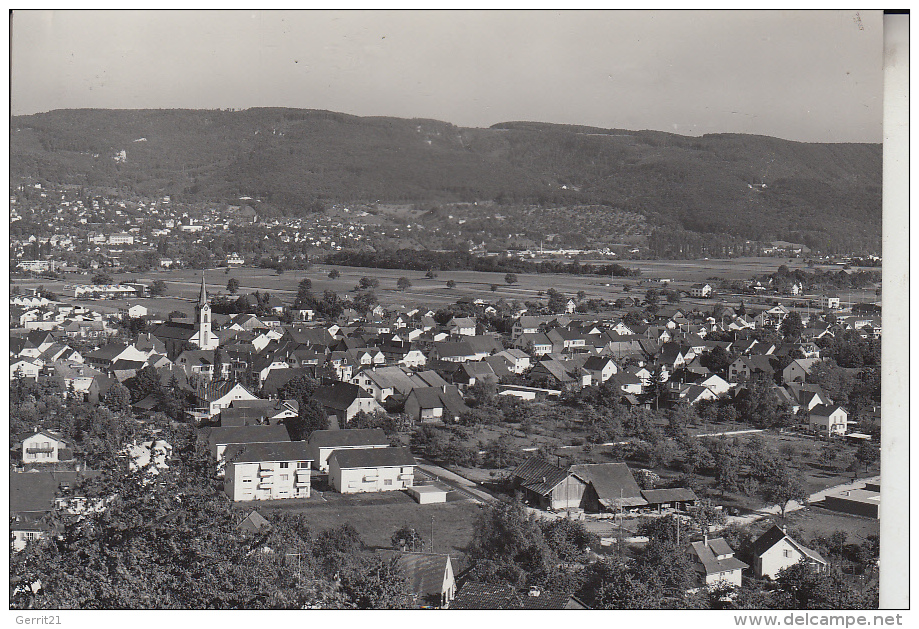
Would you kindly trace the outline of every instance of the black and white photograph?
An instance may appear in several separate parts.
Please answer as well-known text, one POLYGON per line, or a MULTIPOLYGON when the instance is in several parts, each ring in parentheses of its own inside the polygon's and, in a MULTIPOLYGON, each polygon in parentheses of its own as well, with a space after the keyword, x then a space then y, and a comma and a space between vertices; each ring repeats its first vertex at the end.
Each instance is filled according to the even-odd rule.
MULTIPOLYGON (((9 623, 92 625, 127 621, 144 627, 174 621, 154 610, 403 610, 484 610, 618 610, 639 623, 679 609, 696 627, 774 624, 902 625, 909 603, 908 475, 908 200, 893 202, 895 112, 907 96, 889 96, 908 53, 890 43, 892 16, 878 10, 11 10, 9 35, 9 623)), ((350 625, 360 616, 323 616, 350 625)), ((234 627, 254 617, 223 617, 234 627)))

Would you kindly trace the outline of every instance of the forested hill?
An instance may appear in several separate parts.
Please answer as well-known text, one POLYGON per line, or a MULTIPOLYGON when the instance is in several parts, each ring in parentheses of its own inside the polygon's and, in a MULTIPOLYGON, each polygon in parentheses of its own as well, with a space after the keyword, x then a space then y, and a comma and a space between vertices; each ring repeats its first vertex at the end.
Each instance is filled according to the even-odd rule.
POLYGON ((425 203, 492 200, 507 204, 602 205, 641 214, 661 233, 678 232, 721 233, 761 241, 779 239, 834 250, 881 249, 881 144, 805 144, 757 135, 721 134, 691 137, 659 132, 619 130, 525 122, 502 123, 487 129, 463 128, 432 120, 360 117, 323 111, 270 108, 239 111, 197 110, 64 110, 11 118, 11 173, 14 181, 23 176, 58 183, 117 186, 143 194, 170 194, 180 199, 234 200, 242 195, 262 198, 292 213, 316 208, 315 201, 372 201, 425 203))

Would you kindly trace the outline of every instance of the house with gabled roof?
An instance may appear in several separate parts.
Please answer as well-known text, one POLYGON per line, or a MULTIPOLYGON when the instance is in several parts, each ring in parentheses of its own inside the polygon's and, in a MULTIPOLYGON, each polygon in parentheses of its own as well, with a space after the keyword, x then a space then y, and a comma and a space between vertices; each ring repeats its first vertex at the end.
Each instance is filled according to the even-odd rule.
POLYGON ((476 320, 471 317, 452 317, 445 326, 451 335, 466 336, 476 336, 476 320))
POLYGON ((523 492, 525 501, 538 508, 558 510, 563 509, 582 509, 593 512, 610 511, 620 508, 631 508, 644 506, 648 503, 644 498, 627 465, 623 463, 613 463, 586 465, 573 465, 566 469, 552 464, 538 456, 532 456, 512 472, 513 486, 523 492))
POLYGON ((219 420, 221 426, 241 426, 284 423, 286 420, 298 417, 299 407, 297 400, 258 400, 238 400, 231 402, 230 406, 221 410, 219 420))
POLYGON ((787 534, 784 529, 774 524, 753 542, 753 554, 754 558, 753 573, 758 578, 767 577, 771 579, 776 579, 780 571, 803 561, 814 569, 820 571, 825 571, 829 565, 826 559, 818 552, 802 544, 787 534))
POLYGON ((44 429, 23 438, 19 445, 21 446, 23 464, 46 463, 57 463, 63 461, 69 461, 73 459, 73 443, 58 431, 44 429))
POLYGON ((829 437, 844 435, 848 432, 848 413, 842 406, 835 405, 818 405, 813 407, 808 414, 808 425, 811 431, 815 433, 821 433, 829 437))
POLYGON ((801 408, 808 411, 819 405, 827 405, 832 404, 832 400, 822 389, 819 385, 807 384, 795 382, 786 385, 785 389, 794 402, 801 408))
POLYGON ((514 323, 512 327, 511 337, 514 341, 524 334, 536 334, 540 332, 541 328, 545 323, 548 318, 525 315, 518 318, 514 323))
POLYGON ((728 379, 732 382, 745 381, 757 378, 771 379, 774 372, 774 369, 768 356, 762 355, 756 355, 754 356, 741 356, 729 365, 728 370, 728 379))
POLYGON ((39 359, 15 358, 9 358, 10 365, 9 370, 11 381, 17 378, 30 379, 37 379, 41 371, 42 365, 35 361, 39 359))
POLYGON ((729 585, 739 587, 741 584, 742 570, 748 568, 748 564, 736 559, 734 551, 722 537, 711 539, 706 535, 702 541, 691 542, 690 556, 694 567, 704 585, 729 585))
POLYGON ((415 421, 425 423, 442 422, 449 418, 457 418, 470 409, 465 403, 456 385, 439 386, 421 387, 413 389, 406 398, 404 412, 415 421))
POLYGON ((234 400, 254 400, 259 398, 250 392, 242 384, 228 381, 208 381, 199 385, 194 392, 197 406, 194 410, 188 412, 192 417, 199 421, 209 420, 217 416, 223 408, 229 407, 234 400))
POLYGON ((332 488, 340 493, 358 493, 392 491, 399 491, 413 486, 416 461, 407 447, 401 447, 344 449, 334 450, 328 459, 329 473, 329 483, 332 488))
POLYGON ((527 353, 519 349, 513 348, 500 351, 496 355, 504 358, 509 362, 508 370, 516 374, 521 374, 527 371, 531 365, 531 358, 527 353))
MULTIPOLYGON (((581 381, 579 377, 575 377, 567 371, 564 364, 559 361, 552 359, 545 359, 536 364, 530 371, 529 376, 533 381, 547 384, 565 389, 579 388, 581 381)), ((589 373, 586 377, 590 378, 589 373)))
POLYGON ((447 608, 456 595, 456 582, 453 562, 450 555, 433 553, 383 550, 379 552, 387 559, 394 562, 406 579, 409 591, 414 595, 417 607, 426 608, 447 608))
POLYGON ((643 497, 640 489, 629 467, 624 463, 604 463, 600 464, 591 464, 571 465, 570 470, 571 474, 584 481, 588 486, 584 498, 584 508, 591 512, 614 511, 620 508, 629 509, 647 506, 647 502, 643 497))
POLYGON ((551 353, 553 349, 553 342, 543 333, 524 333, 515 338, 515 347, 525 350, 534 356, 542 356, 551 353))
POLYGON ((334 416, 338 427, 344 426, 356 415, 361 412, 372 414, 378 412, 384 412, 383 408, 375 398, 357 385, 345 382, 337 382, 331 385, 326 385, 318 387, 313 394, 312 399, 318 401, 322 406, 331 421, 334 416))
POLYGON ((793 359, 782 371, 783 382, 787 384, 793 382, 805 382, 813 367, 820 362, 818 358, 805 358, 801 359, 793 359))
POLYGON ((608 356, 589 356, 584 364, 583 369, 587 371, 591 377, 591 385, 598 386, 606 381, 619 372, 618 367, 613 359, 608 356))

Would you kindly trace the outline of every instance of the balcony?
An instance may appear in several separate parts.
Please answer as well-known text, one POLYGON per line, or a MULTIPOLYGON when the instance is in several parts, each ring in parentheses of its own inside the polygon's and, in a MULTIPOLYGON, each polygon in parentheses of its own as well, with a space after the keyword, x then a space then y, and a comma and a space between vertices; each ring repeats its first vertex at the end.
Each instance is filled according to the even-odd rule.
POLYGON ((50 446, 43 446, 41 447, 36 447, 26 448, 26 452, 31 454, 34 453, 47 453, 49 454, 54 452, 54 447, 50 446))
POLYGON ((304 476, 309 477, 311 472, 309 468, 297 468, 295 472, 299 476, 304 476))
POLYGON ((272 477, 275 473, 273 469, 260 469, 258 473, 259 478, 272 477))
POLYGON ((295 483, 295 487, 299 489, 300 488, 305 488, 310 487, 310 483, 309 479, 305 480, 303 480, 297 479, 295 483))

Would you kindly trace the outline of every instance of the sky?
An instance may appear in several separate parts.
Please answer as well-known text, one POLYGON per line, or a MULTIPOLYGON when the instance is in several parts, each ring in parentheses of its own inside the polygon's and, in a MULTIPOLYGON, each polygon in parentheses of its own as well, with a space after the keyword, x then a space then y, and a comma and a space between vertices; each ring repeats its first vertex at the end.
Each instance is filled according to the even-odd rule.
POLYGON ((690 135, 737 132, 816 142, 881 142, 883 27, 880 11, 562 11, 15 11, 12 18, 11 105, 14 116, 65 108, 169 108, 218 109, 269 106, 321 109, 353 114, 438 119, 462 126, 485 127, 501 122, 525 120, 638 130, 651 129, 690 135))

